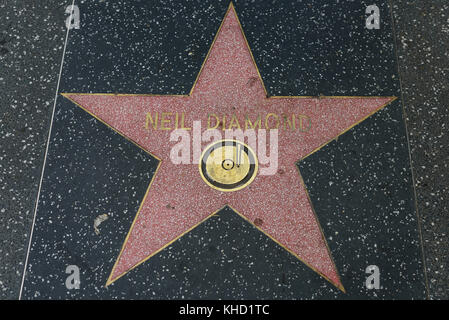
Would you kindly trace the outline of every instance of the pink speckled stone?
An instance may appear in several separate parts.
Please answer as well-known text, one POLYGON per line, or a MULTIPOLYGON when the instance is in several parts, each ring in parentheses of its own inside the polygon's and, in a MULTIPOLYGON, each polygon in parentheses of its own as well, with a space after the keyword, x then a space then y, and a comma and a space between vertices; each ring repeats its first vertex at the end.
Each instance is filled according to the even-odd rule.
MULTIPOLYGON (((338 287, 343 288, 327 247, 295 163, 299 160, 393 100, 389 97, 383 98, 338 97, 324 98, 267 98, 234 10, 231 6, 191 95, 187 96, 115 95, 65 94, 69 98, 125 136, 162 160, 153 182, 110 277, 109 282, 113 281, 204 220, 223 206, 228 205, 253 223, 257 218, 257 226, 291 252, 338 287), (144 129, 146 112, 172 112, 185 113, 185 126, 192 127, 192 120, 201 120, 203 131, 207 126, 207 113, 227 114, 229 122, 231 114, 236 114, 240 122, 244 124, 244 115, 249 114, 253 122, 258 114, 262 114, 262 125, 266 113, 304 114, 310 117, 312 126, 308 133, 297 130, 279 130, 279 170, 277 174, 269 176, 258 175, 250 186, 235 192, 221 192, 209 187, 200 176, 197 164, 175 165, 169 160, 170 148, 174 143, 169 141, 170 131, 144 129)), ((203 148, 209 143, 205 142, 203 148)))

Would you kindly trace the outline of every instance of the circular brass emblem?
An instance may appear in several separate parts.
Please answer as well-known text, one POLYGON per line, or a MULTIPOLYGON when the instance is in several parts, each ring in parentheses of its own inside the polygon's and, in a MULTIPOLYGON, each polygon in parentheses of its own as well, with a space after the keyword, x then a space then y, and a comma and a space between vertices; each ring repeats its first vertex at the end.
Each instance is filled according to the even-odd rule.
POLYGON ((201 176, 206 183, 213 188, 218 190, 227 192, 239 190, 247 186, 253 181, 257 174, 258 168, 258 164, 256 156, 253 150, 245 144, 236 140, 220 140, 209 145, 203 152, 200 159, 199 168, 201 176))

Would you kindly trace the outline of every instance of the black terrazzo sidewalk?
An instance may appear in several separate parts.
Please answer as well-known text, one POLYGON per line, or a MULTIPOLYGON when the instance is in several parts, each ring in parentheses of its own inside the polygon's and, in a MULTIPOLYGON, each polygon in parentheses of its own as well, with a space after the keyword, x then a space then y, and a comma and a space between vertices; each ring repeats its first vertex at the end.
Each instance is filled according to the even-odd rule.
MULTIPOLYGON (((66 32, 64 21, 66 17, 65 8, 69 3, 58 1, 27 2, 23 1, 0 1, 0 256, 0 299, 18 299, 38 188, 66 32)), ((390 16, 383 16, 382 21, 394 31, 395 48, 394 61, 398 59, 400 79, 383 81, 382 77, 374 79, 372 84, 356 91, 361 95, 373 92, 402 91, 401 106, 399 102, 385 114, 376 117, 383 127, 394 126, 392 119, 401 119, 404 109, 411 147, 412 168, 417 196, 416 200, 422 233, 415 236, 423 239, 430 299, 449 299, 448 257, 449 195, 448 179, 449 143, 448 133, 449 121, 449 90, 447 81, 449 70, 449 6, 445 0, 435 1, 377 1, 387 13, 392 8, 393 25, 390 16)), ((273 25, 281 36, 265 42, 259 39, 265 35, 257 33, 258 28, 251 18, 258 13, 267 15, 271 9, 269 5, 265 9, 244 1, 237 1, 236 5, 256 57, 260 59, 261 71, 270 92, 274 94, 300 94, 298 83, 304 81, 288 66, 296 61, 294 49, 282 46, 284 40, 295 35, 288 27, 295 22, 286 18, 283 25, 273 25), (275 46, 277 40, 285 57, 265 55, 265 45, 275 46), (278 64, 282 72, 276 72, 278 64)), ((117 85, 134 86, 136 92, 172 91, 187 91, 197 72, 196 65, 202 61, 202 43, 191 42, 193 52, 197 52, 192 63, 179 60, 174 49, 155 48, 154 55, 160 70, 151 70, 151 79, 165 79, 152 89, 138 83, 120 83, 120 74, 109 80, 109 89, 117 85), (174 79, 173 65, 183 70, 182 77, 174 79)), ((238 281, 220 290, 221 296, 211 293, 208 284, 214 283, 214 277, 201 280, 201 269, 197 275, 184 280, 192 289, 191 296, 199 298, 239 297, 266 298, 267 294, 262 291, 245 292, 248 283, 238 281)), ((295 298, 294 283, 303 281, 291 269, 297 261, 291 261, 287 266, 271 265, 258 269, 269 287, 279 283, 272 298, 295 298), (274 278, 269 272, 276 272, 279 276, 274 278)), ((330 180, 325 168, 310 159, 301 165, 301 170, 308 171, 312 198, 324 211, 332 205, 332 198, 323 199, 321 195, 336 195, 330 186, 323 183, 330 180)), ((197 3, 191 0, 189 14, 204 15, 202 22, 211 25, 204 37, 214 36, 214 27, 220 20, 228 1, 197 3), (211 14, 216 20, 203 22, 211 14)), ((343 142, 363 137, 363 132, 371 126, 358 128, 353 138, 349 136, 320 151, 316 158, 324 161, 345 161, 351 159, 352 150, 343 142)), ((310 95, 357 93, 350 91, 357 83, 327 85, 315 78, 308 88, 310 95)), ((241 241, 245 244, 258 236, 226 209, 220 217, 224 224, 250 235, 241 241)), ((87 90, 95 84, 95 91, 104 91, 105 83, 71 77, 68 73, 62 86, 87 90)), ((199 261, 190 260, 175 272, 183 279, 185 271, 213 259, 220 247, 210 244, 199 261)), ((171 273, 164 269, 164 259, 172 255, 183 256, 183 250, 174 246, 155 262, 162 270, 152 269, 157 277, 169 277, 171 273)), ((176 291, 177 284, 168 282, 165 289, 158 292, 158 297, 183 298, 184 294, 176 291)), ((379 196, 387 196, 398 191, 390 189, 392 181, 387 179, 376 186, 379 196)), ((339 295, 326 287, 309 293, 314 298, 332 298, 339 295)), ((407 138, 403 136, 395 143, 402 144, 400 159, 408 159, 407 138)), ((113 179, 130 179, 129 183, 137 185, 147 175, 143 170, 140 177, 118 176, 113 179)), ((197 243, 199 229, 176 245, 189 246, 188 242, 197 243)), ((172 13, 170 7, 161 5, 153 22, 172 13)), ((143 161, 138 166, 151 165, 150 160, 141 158, 137 154, 121 161, 143 161)), ((283 259, 282 252, 267 248, 275 262, 283 259)), ((404 197, 414 202, 413 188, 404 188, 404 197)), ((305 10, 319 14, 313 7, 313 1, 303 1, 308 5, 305 10)), ((345 190, 344 180, 336 180, 337 190, 345 190)), ((139 192, 129 204, 138 206, 139 192)), ((239 270, 252 261, 241 260, 242 267, 231 265, 239 270)), ((365 1, 361 1, 360 16, 364 16, 365 1)), ((213 234, 219 238, 230 236, 226 232, 213 234)), ((384 66, 379 65, 372 68, 384 72, 384 66)), ((191 37, 200 30, 191 27, 191 37)), ((116 142, 115 138, 107 136, 110 141, 113 146, 116 142)), ((123 12, 113 19, 124 19, 123 12)), ((379 154, 378 161, 389 161, 379 154)), ((221 268, 232 268, 229 264, 223 263, 221 268)), ((86 127, 85 132, 100 130, 86 127)), ((129 148, 118 143, 117 148, 129 148)), ((386 140, 379 134, 379 142, 386 140)), ((305 278, 309 271, 303 270, 305 278)), ((274 6, 281 6, 281 0, 274 6)))

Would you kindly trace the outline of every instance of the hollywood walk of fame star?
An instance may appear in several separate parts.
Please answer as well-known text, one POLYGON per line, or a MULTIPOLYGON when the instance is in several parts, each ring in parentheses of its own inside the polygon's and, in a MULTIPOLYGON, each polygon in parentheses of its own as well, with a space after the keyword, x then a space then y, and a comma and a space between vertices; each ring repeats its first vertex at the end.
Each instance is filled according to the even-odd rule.
POLYGON ((160 160, 159 164, 107 281, 109 285, 209 218, 227 205, 249 222, 338 288, 345 291, 342 284, 303 181, 296 165, 297 161, 306 157, 393 101, 395 97, 269 97, 266 91, 234 8, 231 3, 189 95, 159 95, 64 93, 63 95, 98 119, 160 160), (170 130, 161 130, 161 126, 168 126, 179 122, 178 114, 184 115, 183 124, 187 128, 192 128, 192 121, 205 114, 225 115, 235 115, 239 123, 245 123, 245 115, 270 114, 299 114, 309 116, 311 125, 309 130, 284 130, 279 132, 279 158, 278 171, 273 175, 256 175, 251 183, 238 191, 226 192, 213 188, 204 181, 196 164, 173 164, 170 160, 170 130), (153 115, 154 126, 148 126, 148 114, 153 115), (176 113, 176 120, 168 119, 176 113), (165 112, 164 124, 160 119, 165 112), (159 127, 156 119, 159 115, 159 127))

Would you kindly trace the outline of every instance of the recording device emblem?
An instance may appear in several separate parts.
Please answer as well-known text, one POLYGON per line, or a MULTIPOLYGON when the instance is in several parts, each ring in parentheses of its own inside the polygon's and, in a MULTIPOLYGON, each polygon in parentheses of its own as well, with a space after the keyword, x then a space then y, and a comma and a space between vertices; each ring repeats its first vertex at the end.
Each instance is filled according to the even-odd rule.
POLYGON ((218 190, 227 192, 239 190, 246 187, 253 181, 257 174, 258 168, 258 163, 257 158, 253 150, 245 144, 236 140, 220 140, 209 145, 203 152, 200 158, 199 169, 201 176, 206 183, 211 187, 218 190))

